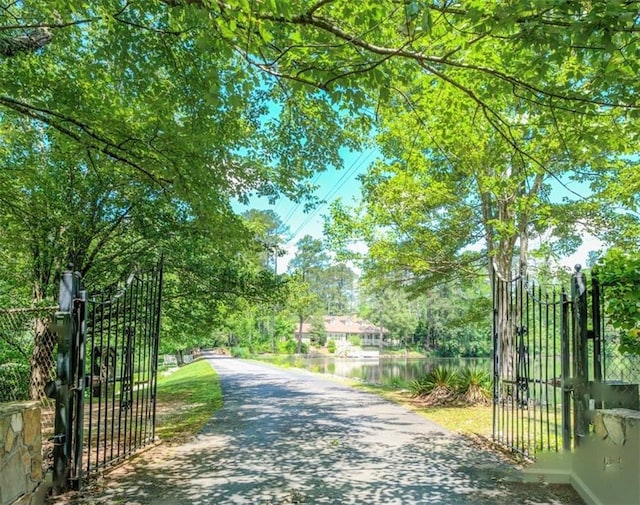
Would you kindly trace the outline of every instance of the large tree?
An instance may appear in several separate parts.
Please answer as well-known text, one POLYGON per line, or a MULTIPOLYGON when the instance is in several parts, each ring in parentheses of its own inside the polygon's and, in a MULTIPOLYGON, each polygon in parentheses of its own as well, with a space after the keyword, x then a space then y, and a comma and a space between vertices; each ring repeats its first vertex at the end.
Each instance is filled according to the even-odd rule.
POLYGON ((287 283, 289 296, 286 305, 286 311, 294 315, 297 320, 296 341, 296 351, 300 354, 302 347, 302 341, 303 325, 306 319, 320 311, 321 302, 316 293, 311 291, 308 283, 302 280, 299 275, 294 275, 289 278, 287 283))
MULTIPOLYGON (((571 252, 580 244, 580 234, 587 232, 602 238, 627 237, 637 224, 632 215, 622 215, 608 205, 601 179, 639 169, 636 147, 620 139, 639 130, 635 119, 594 115, 577 116, 574 111, 553 111, 528 101, 505 96, 492 99, 509 132, 508 136, 492 127, 492 119, 478 112, 478 107, 458 90, 423 76, 417 76, 391 103, 392 107, 380 107, 378 144, 384 157, 362 177, 362 204, 352 211, 338 204, 333 205, 333 224, 328 228, 334 244, 345 249, 351 238, 364 239, 368 246, 365 274, 369 277, 383 276, 394 284, 419 293, 439 283, 467 276, 477 276, 479 267, 485 267, 489 276, 510 279, 513 273, 526 275, 531 241, 535 240, 543 244, 545 251, 559 255, 571 252)), ((505 368, 510 371, 512 329, 506 314, 508 306, 499 305, 497 309, 505 368)))
POLYGON ((251 209, 243 213, 243 218, 246 223, 248 229, 254 234, 255 240, 255 245, 258 253, 256 259, 263 268, 271 269, 273 272, 277 272, 277 258, 285 254, 283 247, 290 232, 288 227, 284 224, 279 216, 273 210, 261 210, 251 209))
MULTIPOLYGON (((211 45, 219 33, 208 30, 207 14, 161 2, 123 2, 112 0, 95 2, 55 1, 10 2, 3 6, 0 21, 0 56, 4 60, 0 70, 0 108, 3 125, 11 121, 24 120, 17 135, 30 137, 32 143, 54 145, 61 135, 76 145, 75 159, 68 153, 68 164, 77 167, 89 158, 143 178, 158 191, 164 191, 188 203, 192 212, 202 217, 220 212, 233 197, 245 201, 252 194, 276 198, 281 192, 297 200, 308 192, 310 175, 328 165, 341 165, 338 148, 352 143, 352 129, 345 127, 349 120, 314 90, 291 90, 238 57, 223 36, 216 51, 211 45)), ((15 139, 13 133, 4 136, 7 145, 15 139)))
POLYGON ((303 281, 308 283, 313 287, 318 287, 321 282, 322 273, 330 264, 330 258, 322 241, 309 235, 305 235, 296 243, 296 253, 289 263, 289 271, 299 276, 303 281))
POLYGON ((329 315, 343 315, 351 313, 355 311, 357 299, 357 277, 355 273, 347 264, 333 261, 320 275, 322 289, 320 295, 324 301, 326 313, 329 315))
MULTIPOLYGON (((129 275, 134 268, 146 268, 157 263, 162 254, 165 259, 165 342, 179 342, 187 349, 215 319, 217 300, 234 296, 258 297, 278 289, 273 275, 248 270, 240 256, 252 253, 252 237, 244 231, 239 218, 237 227, 228 226, 235 219, 229 207, 222 206, 212 209, 206 219, 198 218, 189 204, 168 190, 152 183, 140 173, 123 169, 107 157, 92 156, 65 136, 51 131, 45 142, 35 142, 29 132, 35 125, 21 118, 11 122, 5 117, 3 124, 5 135, 1 142, 0 157, 4 168, 0 172, 0 247, 4 254, 0 266, 3 282, 0 288, 5 308, 32 305, 52 306, 56 300, 60 272, 70 267, 82 275, 87 289, 92 293, 129 275), (227 226, 215 227, 215 223, 223 223, 227 226)), ((35 339, 31 344, 31 395, 36 398, 51 375, 51 355, 56 340, 49 334, 45 320, 37 320, 35 339)))
POLYGON ((254 231, 231 210, 231 199, 246 201, 252 193, 274 199, 282 192, 297 201, 308 193, 310 175, 328 165, 339 165, 338 147, 354 143, 348 119, 314 90, 292 90, 237 57, 225 41, 225 50, 212 52, 202 14, 156 2, 73 2, 54 1, 9 2, 0 6, 0 105, 2 184, 0 188, 3 267, 10 275, 6 290, 26 285, 21 303, 54 299, 56 274, 70 263, 84 275, 90 290, 114 280, 135 264, 149 263, 164 251, 166 272, 165 322, 170 335, 186 343, 187 333, 201 334, 215 318, 217 301, 231 297, 267 299, 277 289, 273 274, 247 266, 255 257, 254 231))
MULTIPOLYGON (((104 156, 143 174, 161 187, 169 186, 204 212, 232 195, 243 199, 253 191, 273 197, 281 190, 297 198, 308 189, 305 178, 328 163, 339 164, 336 146, 352 141, 362 120, 390 100, 414 100, 406 86, 418 75, 461 101, 520 156, 541 166, 545 161, 513 123, 521 109, 536 108, 551 118, 546 130, 564 134, 565 120, 556 121, 557 113, 579 117, 602 116, 622 130, 627 118, 638 113, 635 99, 637 10, 630 2, 591 3, 527 1, 511 4, 470 1, 462 2, 383 1, 358 5, 342 0, 321 0, 311 3, 276 0, 260 3, 237 0, 223 3, 200 0, 177 0, 124 2, 117 0, 91 2, 53 0, 6 4, 2 20, 0 52, 11 65, 4 65, 0 102, 5 114, 29 118, 40 127, 39 139, 51 128, 71 138, 90 153, 104 156), (351 122, 341 108, 365 112, 351 122)), ((593 131, 572 130, 579 138, 594 143, 593 131)), ((635 131, 624 131, 628 139, 635 131)))
POLYGON ((308 288, 323 305, 325 314, 346 314, 353 310, 355 302, 355 289, 356 275, 346 264, 333 261, 322 240, 306 235, 296 243, 297 249, 296 253, 289 263, 289 271, 301 281, 306 283, 308 288))

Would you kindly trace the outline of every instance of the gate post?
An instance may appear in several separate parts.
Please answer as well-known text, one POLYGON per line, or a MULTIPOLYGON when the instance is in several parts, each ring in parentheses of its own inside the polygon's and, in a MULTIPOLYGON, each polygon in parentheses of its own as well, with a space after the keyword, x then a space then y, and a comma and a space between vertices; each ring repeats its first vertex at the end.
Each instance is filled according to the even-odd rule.
MULTIPOLYGON (((602 367, 603 363, 602 356, 602 327, 601 304, 601 299, 600 284, 596 275, 593 275, 591 280, 592 288, 592 315, 593 337, 594 382, 602 382, 602 367)), ((596 408, 601 408, 601 404, 600 406, 596 406, 596 408)))
POLYGON ((78 322, 75 317, 76 313, 76 301, 78 296, 80 283, 80 274, 68 270, 63 273, 60 281, 59 300, 59 310, 55 313, 54 328, 58 338, 57 370, 55 385, 55 398, 56 398, 53 458, 53 479, 52 494, 56 495, 68 491, 70 484, 71 467, 73 444, 73 418, 74 404, 76 388, 74 382, 76 366, 73 359, 78 353, 78 347, 76 337, 78 322))
POLYGON ((574 404, 574 429, 576 445, 580 445, 580 439, 588 434, 588 425, 587 414, 589 398, 588 383, 588 361, 587 340, 588 336, 587 327, 587 288, 585 279, 580 265, 576 265, 571 284, 573 307, 573 364, 574 378, 573 382, 574 404))
POLYGON ((492 436, 494 441, 499 439, 499 421, 498 417, 499 413, 498 404, 499 400, 500 380, 500 376, 499 372, 500 368, 498 337, 499 339, 498 331, 497 291, 497 276, 495 270, 492 264, 491 278, 492 290, 492 338, 493 360, 493 379, 492 418, 492 436))
POLYGON ((561 301, 561 371, 562 393, 562 434, 563 448, 566 452, 571 450, 571 437, 572 433, 571 426, 571 410, 570 405, 571 401, 570 364, 570 343, 569 320, 569 311, 570 303, 564 288, 562 288, 561 301))
POLYGON ((86 336, 86 309, 87 291, 79 289, 77 295, 74 306, 75 331, 73 333, 73 343, 74 347, 72 369, 73 390, 75 395, 73 418, 71 430, 73 430, 73 445, 72 462, 70 478, 70 484, 74 489, 79 490, 81 486, 81 476, 84 433, 84 397, 86 381, 85 376, 86 336))

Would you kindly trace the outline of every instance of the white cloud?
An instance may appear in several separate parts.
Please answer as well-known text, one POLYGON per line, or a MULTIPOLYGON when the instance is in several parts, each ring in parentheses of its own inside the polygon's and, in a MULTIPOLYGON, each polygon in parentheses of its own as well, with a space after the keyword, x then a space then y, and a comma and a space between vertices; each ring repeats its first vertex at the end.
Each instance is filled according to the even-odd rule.
POLYGON ((597 238, 589 234, 583 234, 583 242, 579 248, 571 255, 561 259, 559 263, 563 266, 573 268, 575 265, 579 264, 584 267, 587 262, 589 252, 602 250, 605 246, 605 244, 597 238))

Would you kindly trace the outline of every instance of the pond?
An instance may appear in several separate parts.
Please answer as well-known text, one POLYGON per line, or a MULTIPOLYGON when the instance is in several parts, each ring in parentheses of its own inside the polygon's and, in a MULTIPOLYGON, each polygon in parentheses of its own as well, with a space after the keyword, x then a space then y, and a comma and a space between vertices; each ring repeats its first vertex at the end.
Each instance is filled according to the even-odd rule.
POLYGON ((309 370, 313 372, 327 374, 354 379, 359 379, 369 383, 400 386, 425 375, 433 368, 437 366, 447 366, 458 369, 469 367, 479 367, 491 373, 492 362, 491 358, 425 358, 385 357, 370 359, 340 358, 331 357, 270 356, 259 359, 276 364, 292 366, 309 370))

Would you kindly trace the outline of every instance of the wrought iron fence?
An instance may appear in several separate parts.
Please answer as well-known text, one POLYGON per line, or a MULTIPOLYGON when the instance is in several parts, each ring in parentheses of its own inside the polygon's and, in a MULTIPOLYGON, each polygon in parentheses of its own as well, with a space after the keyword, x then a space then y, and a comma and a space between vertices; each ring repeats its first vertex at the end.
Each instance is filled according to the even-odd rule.
POLYGON ((78 469, 78 476, 94 474, 97 470, 128 457, 138 449, 152 443, 155 437, 155 402, 157 375, 161 288, 161 266, 151 271, 137 273, 131 276, 124 288, 112 288, 87 298, 87 327, 85 364, 85 408, 83 426, 85 437, 85 446, 83 450, 83 467, 78 469))
POLYGON ((44 458, 51 461, 55 494, 80 485, 81 479, 129 456, 155 439, 155 406, 162 278, 161 261, 156 268, 132 274, 124 285, 112 287, 89 296, 82 289, 79 273, 65 272, 61 278, 59 306, 52 307, 7 309, 0 310, 0 402, 35 400, 41 403, 43 454, 44 458))

